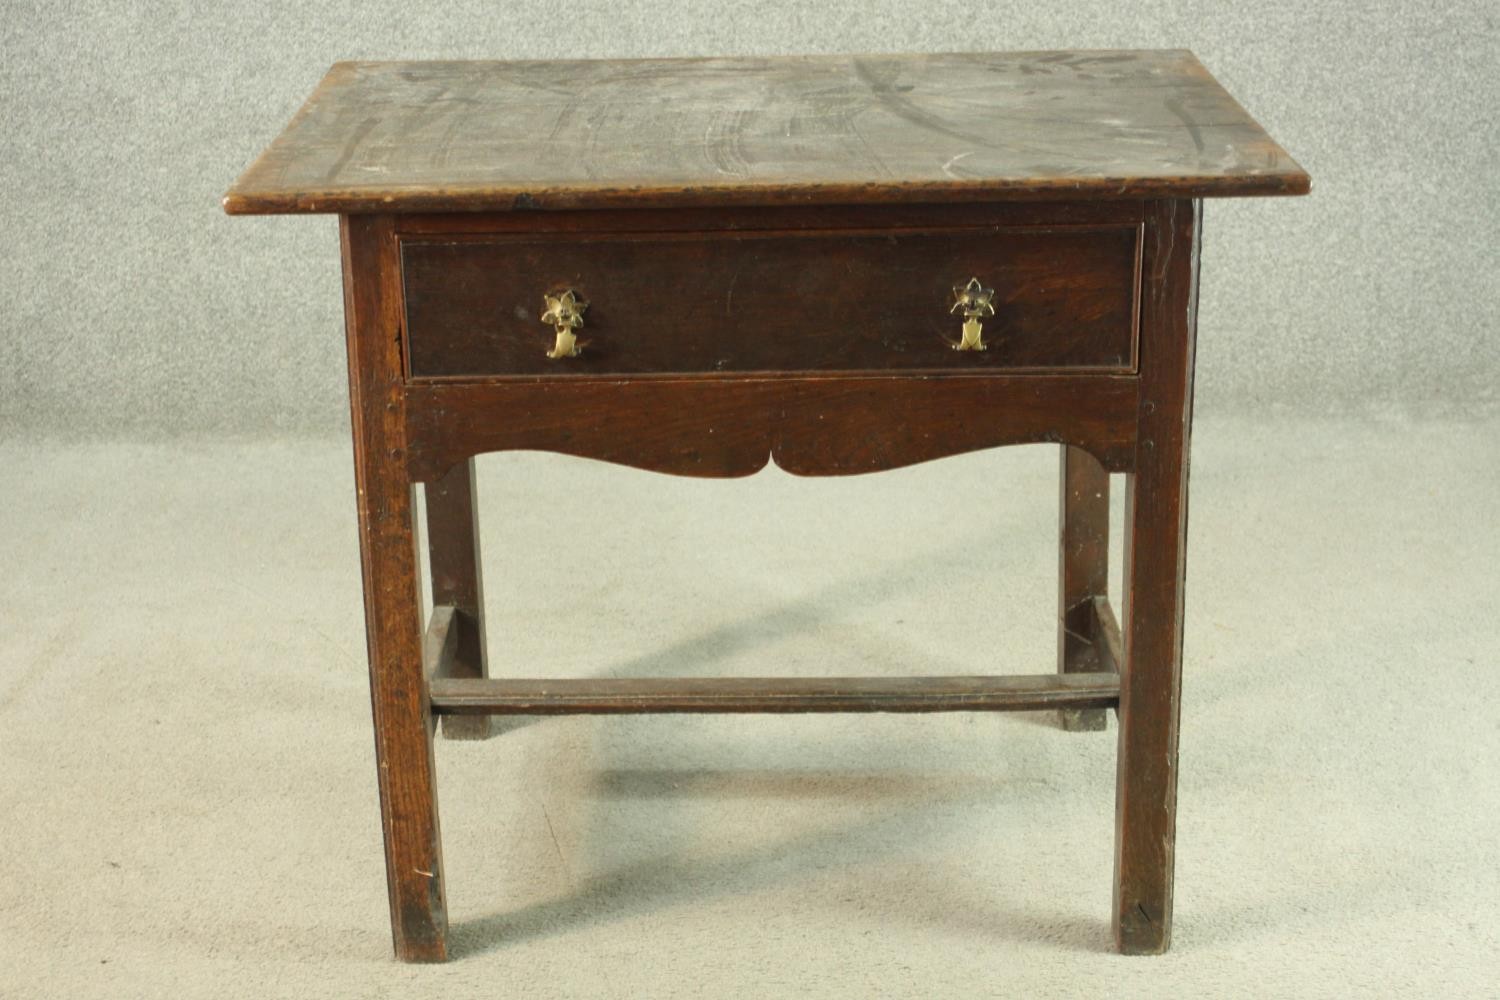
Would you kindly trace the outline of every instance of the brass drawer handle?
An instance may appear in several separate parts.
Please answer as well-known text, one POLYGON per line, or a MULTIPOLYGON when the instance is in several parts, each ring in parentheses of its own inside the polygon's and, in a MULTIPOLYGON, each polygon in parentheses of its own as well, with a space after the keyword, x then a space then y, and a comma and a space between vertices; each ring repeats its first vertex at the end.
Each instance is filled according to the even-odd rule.
POLYGON ((976 276, 965 285, 953 287, 955 299, 949 314, 961 311, 964 317, 960 342, 950 342, 953 349, 963 351, 971 350, 982 351, 989 349, 982 339, 982 316, 993 316, 995 312, 992 302, 994 288, 984 288, 976 276))
POLYGON ((581 349, 574 331, 583 325, 583 313, 590 303, 578 297, 572 289, 567 289, 558 294, 544 294, 544 310, 540 317, 541 322, 554 325, 556 338, 553 348, 545 353, 547 357, 554 359, 579 356, 581 349))

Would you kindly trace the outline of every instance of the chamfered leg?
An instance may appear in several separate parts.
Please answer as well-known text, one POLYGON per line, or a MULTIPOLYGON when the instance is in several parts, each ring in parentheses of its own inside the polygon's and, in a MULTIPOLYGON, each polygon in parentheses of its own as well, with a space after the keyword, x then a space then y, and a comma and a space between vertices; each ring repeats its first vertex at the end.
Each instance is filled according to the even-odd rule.
MULTIPOLYGON (((486 678, 488 673, 484 619, 481 561, 473 458, 454 465, 441 479, 426 484, 425 491, 428 541, 434 606, 449 605, 455 608, 454 626, 458 631, 456 649, 451 666, 451 677, 486 678)), ((490 715, 446 715, 441 720, 442 734, 449 739, 484 739, 494 734, 490 715)))
POLYGON ((396 332, 399 323, 395 242, 389 217, 343 216, 341 220, 354 453, 372 705, 390 908, 395 952, 404 961, 443 961, 446 957, 446 912, 432 742, 433 730, 421 654, 421 610, 413 490, 406 473, 400 349, 396 332))
MULTIPOLYGON (((1094 598, 1106 596, 1108 579, 1109 505, 1109 474, 1088 451, 1065 445, 1061 447, 1059 557, 1058 672, 1064 673, 1102 670, 1096 644, 1094 598)), ((1106 729, 1106 709, 1063 709, 1058 713, 1062 728, 1072 731, 1096 731, 1106 729)))
POLYGON ((1180 200, 1148 203, 1143 260, 1140 391, 1135 462, 1126 482, 1124 586, 1125 652, 1119 715, 1113 932, 1118 950, 1128 954, 1161 953, 1169 947, 1172 914, 1183 594, 1193 351, 1196 327, 1197 267, 1201 209, 1200 202, 1180 200))

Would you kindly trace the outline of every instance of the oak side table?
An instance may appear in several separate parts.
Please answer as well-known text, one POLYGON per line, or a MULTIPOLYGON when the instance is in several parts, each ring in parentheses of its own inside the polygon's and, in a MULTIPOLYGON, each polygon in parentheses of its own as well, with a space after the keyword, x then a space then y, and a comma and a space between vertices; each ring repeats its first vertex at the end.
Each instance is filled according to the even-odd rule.
POLYGON ((504 714, 1060 710, 1066 728, 1103 729, 1106 708, 1119 717, 1113 927, 1120 952, 1163 952, 1171 925, 1186 493, 1202 198, 1306 193, 1310 178, 1185 50, 592 61, 339 63, 223 200, 229 214, 337 213, 340 217, 351 407, 375 739, 395 953, 405 961, 445 959, 446 913, 432 742, 438 718, 447 737, 479 738, 504 714), (534 679, 487 675, 472 458, 506 449, 542 449, 685 476, 748 476, 770 461, 803 476, 864 473, 1024 441, 1062 445, 1058 672, 1040 675, 816 679, 534 679), (1106 600, 1109 472, 1126 476, 1124 630, 1106 600), (413 519, 413 487, 425 488, 434 610, 424 627, 413 519))

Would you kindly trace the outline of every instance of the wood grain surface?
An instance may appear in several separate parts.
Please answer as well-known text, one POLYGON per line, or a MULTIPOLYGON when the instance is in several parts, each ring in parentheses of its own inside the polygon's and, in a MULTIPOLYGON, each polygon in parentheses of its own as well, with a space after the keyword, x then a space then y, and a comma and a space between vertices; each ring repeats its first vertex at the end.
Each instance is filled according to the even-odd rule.
POLYGON ((223 198, 229 213, 460 211, 634 206, 889 202, 1045 198, 1119 198, 1299 194, 1310 187, 1306 174, 1186 50, 1108 51, 1037 52, 513 62, 344 62, 334 65, 297 115, 223 198))
POLYGON ((1135 466, 1125 477, 1124 616, 1124 666, 1118 711, 1116 833, 1113 932, 1118 950, 1127 954, 1157 954, 1168 949, 1172 924, 1184 581, 1186 549, 1189 453, 1202 213, 1200 201, 1168 201, 1149 206, 1144 271, 1140 389, 1135 466))
POLYGON ((1009 443, 1061 442, 1085 449, 1110 471, 1127 471, 1136 451, 1133 420, 1138 404, 1137 380, 1130 376, 905 375, 881 377, 834 376, 764 377, 709 376, 503 380, 413 384, 404 393, 407 474, 414 483, 438 480, 457 463, 475 455, 502 450, 542 450, 622 464, 653 471, 704 478, 750 476, 772 460, 783 470, 800 475, 847 475, 874 472, 1009 443))
MULTIPOLYGON (((449 664, 449 676, 485 678, 488 672, 476 479, 472 460, 454 465, 442 479, 425 484, 428 547, 435 621, 440 607, 449 608, 456 646, 449 664)), ((488 719, 451 717, 442 719, 442 733, 449 739, 483 739, 492 734, 488 719)))
POLYGON ((429 684, 433 711, 448 715, 559 715, 582 714, 1024 711, 1071 706, 1101 710, 1116 705, 1121 679, 1112 673, 1056 675, 810 678, 806 677, 732 678, 718 677, 519 679, 466 679, 434 677, 429 684))
MULTIPOLYGON (((1109 473, 1092 455, 1081 449, 1065 446, 1061 450, 1059 546, 1058 670, 1060 674, 1104 670, 1101 635, 1096 625, 1096 603, 1107 600, 1109 533, 1109 473)), ((1103 731, 1107 725, 1102 709, 1064 709, 1060 715, 1061 725, 1069 731, 1103 731)))
POLYGON ((414 378, 503 374, 555 375, 684 372, 771 372, 887 370, 1088 369, 1128 373, 1134 366, 1139 225, 1018 229, 979 227, 948 230, 831 230, 814 233, 675 233, 402 241, 410 375, 414 378), (576 357, 552 359, 553 328, 539 321, 544 295, 567 287, 589 303, 578 337, 583 351, 576 357), (952 314, 956 290, 972 277, 993 290, 994 315, 983 318, 985 350, 955 351, 964 317, 952 314))
POLYGON ((432 740, 432 718, 427 700, 412 488, 401 467, 405 419, 400 370, 398 268, 389 216, 341 219, 352 434, 375 747, 394 949, 404 961, 440 961, 446 958, 447 917, 432 740))

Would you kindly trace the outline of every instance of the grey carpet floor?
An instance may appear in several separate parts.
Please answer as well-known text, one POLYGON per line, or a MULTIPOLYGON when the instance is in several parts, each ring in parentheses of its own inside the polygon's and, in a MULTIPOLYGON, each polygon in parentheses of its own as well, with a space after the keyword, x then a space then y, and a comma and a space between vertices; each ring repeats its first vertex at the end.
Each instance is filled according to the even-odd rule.
MULTIPOLYGON (((1195 437, 1174 950, 1160 959, 1123 959, 1108 951, 1115 733, 1065 734, 1037 715, 584 718, 533 722, 485 744, 439 744, 438 760, 455 960, 443 967, 402 967, 390 958, 368 710, 349 453, 343 441, 0 445, 0 995, 7 997, 650 997, 1495 996, 1500 973, 1500 424, 1200 419, 1195 437)), ((773 470, 740 482, 688 481, 543 454, 485 457, 480 464, 489 632, 495 673, 589 675, 1047 672, 1053 665, 1056 448, 1030 447, 976 454, 867 478, 802 481, 773 470)))

